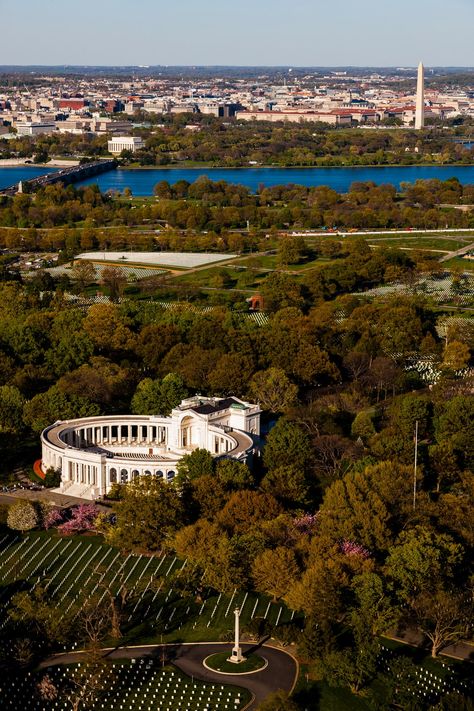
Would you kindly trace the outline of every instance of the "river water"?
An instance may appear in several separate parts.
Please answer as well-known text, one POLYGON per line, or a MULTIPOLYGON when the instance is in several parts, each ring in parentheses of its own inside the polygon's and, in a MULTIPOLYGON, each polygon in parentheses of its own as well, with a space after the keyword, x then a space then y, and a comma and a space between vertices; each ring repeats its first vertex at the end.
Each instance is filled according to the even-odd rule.
MULTIPOLYGON (((422 166, 315 168, 244 168, 240 169, 204 168, 119 169, 111 171, 79 183, 81 185, 95 183, 100 187, 101 191, 131 189, 133 195, 140 196, 152 195, 154 185, 163 180, 173 183, 183 179, 192 182, 204 174, 214 181, 221 180, 244 185, 255 191, 259 185, 271 186, 292 183, 308 186, 326 185, 340 192, 346 192, 354 181, 372 181, 378 184, 392 183, 399 189, 401 182, 414 182, 419 179, 446 179, 456 177, 463 183, 474 184, 474 165, 470 166, 422 166)), ((0 168, 0 187, 5 187, 21 180, 25 180, 51 171, 51 169, 26 166, 9 168, 0 168)))

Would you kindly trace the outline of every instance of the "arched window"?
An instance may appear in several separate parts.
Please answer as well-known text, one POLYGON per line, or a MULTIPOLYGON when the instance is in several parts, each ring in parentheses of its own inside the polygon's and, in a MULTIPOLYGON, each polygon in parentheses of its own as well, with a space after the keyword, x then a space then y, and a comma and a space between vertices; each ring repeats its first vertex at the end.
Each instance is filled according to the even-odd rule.
POLYGON ((162 471, 159 470, 155 472, 155 476, 159 478, 163 478, 163 476, 164 476, 162 471))
POLYGON ((120 473, 120 482, 123 484, 127 483, 128 479, 128 470, 124 469, 122 469, 120 473))
POLYGON ((115 468, 111 468, 109 472, 109 476, 111 484, 112 483, 116 483, 117 481, 117 471, 115 468))
POLYGON ((147 470, 145 470, 144 473, 145 476, 151 476, 151 471, 147 470))
POLYGON ((139 471, 137 470, 132 470, 131 475, 132 480, 139 476, 139 471))
POLYGON ((168 471, 167 474, 167 480, 170 481, 175 478, 175 472, 173 471, 168 471))

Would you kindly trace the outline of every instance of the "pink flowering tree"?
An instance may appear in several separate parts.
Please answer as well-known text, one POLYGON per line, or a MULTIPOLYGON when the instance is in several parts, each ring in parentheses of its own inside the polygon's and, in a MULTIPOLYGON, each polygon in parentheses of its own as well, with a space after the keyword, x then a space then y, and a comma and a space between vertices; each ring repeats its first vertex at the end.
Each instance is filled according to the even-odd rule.
POLYGON ((371 557, 370 551, 365 548, 361 545, 353 541, 345 539, 340 542, 340 548, 342 553, 347 556, 358 556, 364 559, 367 559, 371 557))
POLYGON ((297 518, 293 519, 293 524, 295 528, 299 533, 304 534, 310 535, 315 533, 317 529, 319 512, 313 514, 306 514, 297 518))
POLYGON ((99 514, 99 511, 96 505, 92 503, 93 504, 82 504, 72 509, 70 519, 58 526, 58 530, 62 533, 67 534, 72 534, 80 532, 93 530, 95 522, 99 514))
POLYGON ((47 530, 53 527, 56 527, 60 525, 64 522, 64 515, 62 511, 58 509, 53 508, 48 512, 44 518, 44 528, 47 530))

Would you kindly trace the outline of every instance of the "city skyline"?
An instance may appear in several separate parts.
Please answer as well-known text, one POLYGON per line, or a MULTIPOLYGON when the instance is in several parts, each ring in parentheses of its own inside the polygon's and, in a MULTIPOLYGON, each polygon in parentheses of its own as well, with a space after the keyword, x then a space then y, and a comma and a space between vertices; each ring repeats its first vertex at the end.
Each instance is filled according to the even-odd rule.
POLYGON ((0 0, 0 9, 8 20, 8 31, 2 39, 0 65, 132 65, 341 66, 415 67, 422 57, 426 66, 471 66, 470 29, 474 20, 474 7, 465 0, 453 0, 449 7, 426 0, 399 0, 396 13, 387 14, 387 9, 374 0, 367 0, 362 7, 345 0, 336 7, 308 0, 297 0, 290 9, 282 0, 261 0, 258 4, 243 0, 237 5, 209 0, 204 0, 198 5, 194 0, 183 0, 178 7, 163 3, 144 0, 134 4, 129 0, 103 0, 93 16, 81 14, 58 0, 49 0, 41 6, 31 0, 25 0, 21 7, 7 6, 5 0, 0 0))

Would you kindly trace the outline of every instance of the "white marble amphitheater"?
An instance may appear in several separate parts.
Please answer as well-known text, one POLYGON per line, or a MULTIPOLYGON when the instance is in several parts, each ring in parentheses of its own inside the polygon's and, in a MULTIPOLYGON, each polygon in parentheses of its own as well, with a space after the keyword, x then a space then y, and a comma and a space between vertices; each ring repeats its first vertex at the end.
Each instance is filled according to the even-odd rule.
POLYGON ((115 482, 126 483, 141 475, 152 475, 169 482, 174 478, 178 461, 186 454, 197 448, 205 448, 216 457, 230 457, 245 462, 254 450, 254 437, 260 434, 260 407, 233 397, 219 399, 196 396, 182 401, 172 412, 170 417, 132 415, 95 417, 56 422, 42 431, 42 471, 52 467, 61 471, 61 484, 58 492, 90 500, 104 496, 115 482))

